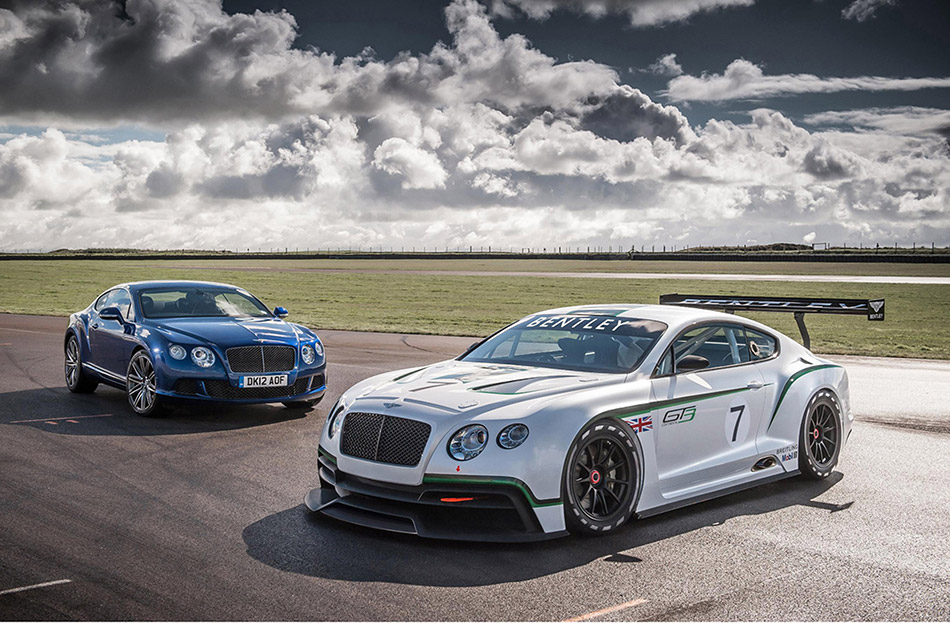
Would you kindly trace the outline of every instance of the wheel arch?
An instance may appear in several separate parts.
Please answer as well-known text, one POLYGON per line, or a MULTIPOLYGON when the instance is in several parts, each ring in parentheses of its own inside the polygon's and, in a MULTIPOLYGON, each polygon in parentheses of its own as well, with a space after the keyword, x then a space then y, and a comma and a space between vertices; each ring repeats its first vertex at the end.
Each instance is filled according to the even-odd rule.
POLYGON ((777 388, 778 394, 771 412, 766 413, 760 435, 765 448, 774 444, 780 446, 798 442, 798 436, 808 404, 816 393, 823 390, 832 392, 841 408, 842 426, 848 428, 846 417, 847 401, 842 399, 842 390, 847 391, 847 378, 844 368, 836 364, 825 363, 804 367, 789 375, 783 387, 777 388))
POLYGON ((559 482, 559 492, 562 502, 566 502, 564 495, 564 488, 571 452, 586 430, 600 422, 615 424, 622 433, 631 439, 635 450, 638 467, 636 495, 633 504, 633 513, 636 515, 645 484, 645 459, 642 445, 639 436, 633 433, 630 428, 621 418, 605 413, 601 413, 585 421, 577 431, 567 447, 560 471, 559 482))

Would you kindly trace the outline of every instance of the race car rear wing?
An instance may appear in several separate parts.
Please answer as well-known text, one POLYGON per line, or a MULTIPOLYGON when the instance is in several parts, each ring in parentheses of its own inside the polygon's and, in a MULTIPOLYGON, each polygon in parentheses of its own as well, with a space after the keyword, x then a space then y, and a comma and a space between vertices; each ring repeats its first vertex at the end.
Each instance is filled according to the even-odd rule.
POLYGON ((865 315, 869 321, 884 321, 884 299, 865 300, 861 299, 827 299, 792 297, 722 296, 666 294, 660 296, 660 304, 686 306, 717 310, 732 313, 739 311, 772 312, 792 312, 802 336, 803 345, 810 350, 810 339, 804 320, 804 314, 811 313, 850 315, 865 315))

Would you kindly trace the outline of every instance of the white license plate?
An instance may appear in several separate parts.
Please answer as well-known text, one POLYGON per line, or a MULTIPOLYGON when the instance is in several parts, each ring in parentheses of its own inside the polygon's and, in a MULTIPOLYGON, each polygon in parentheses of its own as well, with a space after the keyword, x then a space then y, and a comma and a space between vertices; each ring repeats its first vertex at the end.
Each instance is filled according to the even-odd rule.
POLYGON ((288 374, 282 374, 280 375, 265 375, 245 376, 239 377, 239 387, 244 388, 273 387, 288 386, 288 374))

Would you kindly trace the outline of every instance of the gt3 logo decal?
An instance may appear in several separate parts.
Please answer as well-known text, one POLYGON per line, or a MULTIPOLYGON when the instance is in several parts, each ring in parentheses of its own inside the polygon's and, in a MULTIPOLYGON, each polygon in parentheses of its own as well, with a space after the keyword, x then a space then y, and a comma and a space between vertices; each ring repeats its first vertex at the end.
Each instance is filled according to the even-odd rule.
POLYGON ((652 416, 645 416, 643 417, 637 417, 626 420, 636 433, 652 430, 653 427, 652 416))
POLYGON ((669 411, 663 416, 662 426, 666 426, 679 423, 685 423, 693 420, 696 413, 696 406, 690 406, 669 411))

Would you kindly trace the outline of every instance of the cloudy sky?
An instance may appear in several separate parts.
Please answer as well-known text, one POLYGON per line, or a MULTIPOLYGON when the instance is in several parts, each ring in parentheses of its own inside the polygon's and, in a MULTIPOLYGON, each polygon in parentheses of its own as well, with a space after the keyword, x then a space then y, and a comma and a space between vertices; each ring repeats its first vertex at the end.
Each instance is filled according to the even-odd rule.
POLYGON ((0 1, 0 249, 116 246, 150 248, 474 247, 683 245, 793 242, 950 244, 950 3, 906 0, 323 0, 130 0, 123 2, 0 1))

